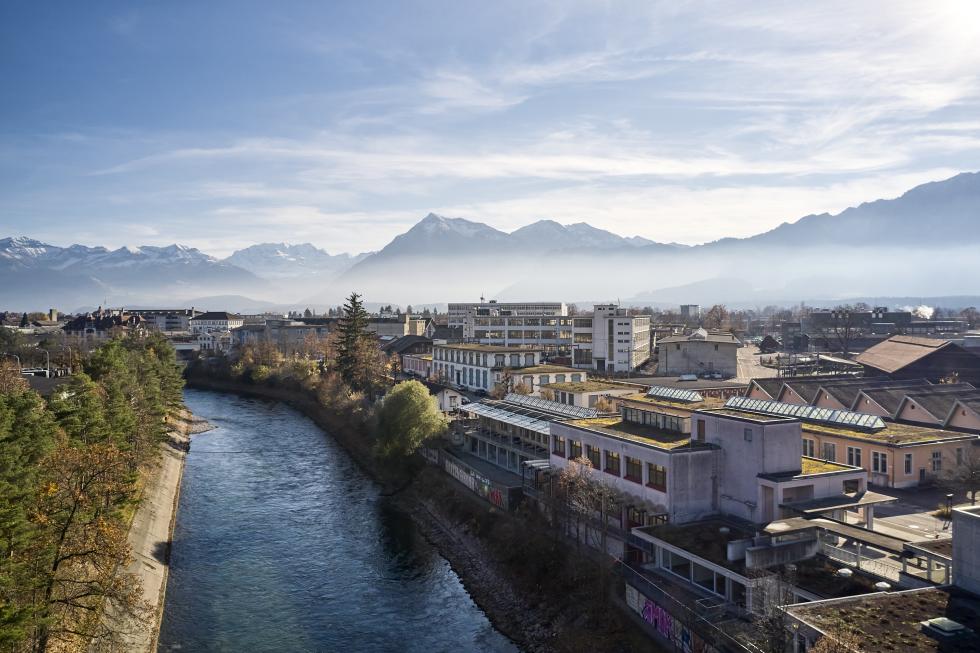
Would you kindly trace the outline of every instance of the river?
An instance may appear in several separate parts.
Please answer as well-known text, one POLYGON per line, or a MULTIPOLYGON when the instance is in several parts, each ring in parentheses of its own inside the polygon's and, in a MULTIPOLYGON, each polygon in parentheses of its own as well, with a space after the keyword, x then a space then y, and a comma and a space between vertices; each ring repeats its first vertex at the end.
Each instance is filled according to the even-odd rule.
POLYGON ((183 477, 160 640, 159 651, 414 651, 430 653, 445 651, 515 652, 519 649, 490 624, 485 614, 476 606, 445 559, 421 537, 410 518, 393 508, 341 447, 310 420, 284 404, 188 388, 184 395, 188 408, 217 428, 193 437, 183 477))

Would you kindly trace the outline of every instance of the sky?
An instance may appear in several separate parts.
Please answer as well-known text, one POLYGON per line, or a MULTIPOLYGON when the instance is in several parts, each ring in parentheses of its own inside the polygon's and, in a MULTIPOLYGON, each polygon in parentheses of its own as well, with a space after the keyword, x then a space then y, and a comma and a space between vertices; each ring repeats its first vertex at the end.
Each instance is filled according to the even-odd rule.
POLYGON ((26 235, 55 244, 132 245, 182 243, 221 257, 256 242, 310 242, 332 253, 376 250, 430 212, 481 221, 507 231, 540 219, 588 223, 624 235, 692 244, 729 236, 750 236, 811 213, 836 212, 864 201, 893 197, 918 184, 980 169, 980 7, 978 2, 751 2, 410 2, 36 2, 12 0, 0 4, 0 235, 26 235))

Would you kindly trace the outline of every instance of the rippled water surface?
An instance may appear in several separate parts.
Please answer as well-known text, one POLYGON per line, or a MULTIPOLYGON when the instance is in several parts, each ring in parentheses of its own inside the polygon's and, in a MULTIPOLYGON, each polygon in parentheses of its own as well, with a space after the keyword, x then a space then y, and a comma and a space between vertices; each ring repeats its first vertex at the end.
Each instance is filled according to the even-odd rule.
POLYGON ((160 651, 426 651, 516 651, 516 647, 494 628, 468 595, 446 561, 419 535, 410 519, 387 504, 377 486, 358 469, 343 449, 313 423, 285 405, 226 394, 186 390, 185 401, 194 413, 218 428, 194 437, 183 479, 160 642, 160 651))

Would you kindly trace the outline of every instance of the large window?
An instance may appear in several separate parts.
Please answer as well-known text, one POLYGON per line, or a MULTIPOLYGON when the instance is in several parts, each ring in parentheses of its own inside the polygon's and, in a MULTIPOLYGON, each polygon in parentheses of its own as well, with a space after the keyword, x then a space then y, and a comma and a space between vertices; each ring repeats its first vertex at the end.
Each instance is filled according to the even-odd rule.
POLYGON ((913 467, 913 455, 907 452, 904 456, 904 473, 911 476, 913 467))
POLYGON ((625 458, 625 479, 638 483, 642 483, 642 463, 639 459, 627 456, 625 458))
POLYGON ((862 465, 861 458, 862 451, 858 448, 854 447, 847 447, 847 464, 860 467, 862 465))
POLYGON ((651 463, 647 463, 648 479, 647 485, 652 488, 661 491, 666 491, 666 484, 667 472, 665 466, 658 465, 651 463))
POLYGON ((605 463, 604 472, 618 476, 621 476, 621 459, 619 453, 606 450, 605 453, 605 463))
POLYGON ((802 441, 802 452, 804 456, 814 457, 814 440, 804 438, 802 441))
POLYGON ((593 468, 597 470, 601 469, 601 464, 600 457, 601 455, 600 450, 598 447, 591 445, 586 445, 586 454, 591 463, 593 468))
POLYGON ((553 439, 553 444, 552 453, 556 455, 564 457, 566 455, 565 448, 565 438, 554 436, 553 439))
POLYGON ((836 461, 836 445, 833 443, 823 443, 823 459, 830 461, 836 461))
POLYGON ((932 464, 932 470, 935 474, 942 470, 942 455, 941 451, 933 451, 931 460, 932 464))
POLYGON ((580 441, 573 440, 569 440, 569 459, 577 459, 582 457, 582 445, 580 441))
POLYGON ((884 453, 876 452, 872 452, 872 472, 887 473, 887 455, 884 453))

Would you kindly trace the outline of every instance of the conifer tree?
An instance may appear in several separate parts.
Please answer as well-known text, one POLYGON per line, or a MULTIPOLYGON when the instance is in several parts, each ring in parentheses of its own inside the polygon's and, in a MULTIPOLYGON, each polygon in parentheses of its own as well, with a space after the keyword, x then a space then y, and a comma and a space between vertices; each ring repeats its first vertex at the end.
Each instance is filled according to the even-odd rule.
POLYGON ((377 348, 374 344, 372 335, 368 330, 368 315, 363 306, 360 295, 355 292, 351 294, 343 308, 343 314, 338 331, 336 367, 343 380, 354 390, 368 390, 371 385, 371 378, 378 366, 378 357, 377 348))

